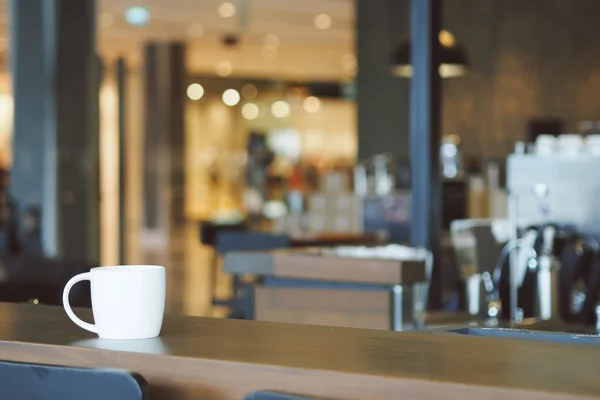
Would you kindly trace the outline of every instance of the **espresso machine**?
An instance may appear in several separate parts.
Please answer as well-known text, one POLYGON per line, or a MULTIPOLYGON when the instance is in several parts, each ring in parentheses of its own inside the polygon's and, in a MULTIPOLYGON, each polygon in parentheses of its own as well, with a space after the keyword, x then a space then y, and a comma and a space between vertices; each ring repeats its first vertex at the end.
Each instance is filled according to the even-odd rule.
POLYGON ((501 317, 518 323, 525 318, 534 318, 538 320, 590 324, 597 322, 596 311, 600 281, 600 202, 600 176, 594 172, 600 168, 600 156, 583 152, 543 153, 518 151, 509 156, 507 162, 507 187, 509 210, 509 239, 492 274, 491 281, 495 283, 489 297, 493 300, 499 298, 502 305, 501 317))
MULTIPOLYGON (((600 152, 574 151, 576 146, 562 146, 568 151, 554 152, 548 138, 543 138, 543 148, 538 152, 533 151, 525 152, 526 145, 520 144, 515 152, 507 158, 508 220, 472 220, 454 221, 451 228, 452 238, 464 288, 465 308, 470 315, 491 321, 496 320, 516 324, 532 320, 559 325, 564 323, 586 325, 600 324, 596 311, 600 312, 599 301, 600 269, 600 177, 595 173, 600 167, 600 152)), ((571 144, 576 141, 569 137, 562 141, 571 144)))

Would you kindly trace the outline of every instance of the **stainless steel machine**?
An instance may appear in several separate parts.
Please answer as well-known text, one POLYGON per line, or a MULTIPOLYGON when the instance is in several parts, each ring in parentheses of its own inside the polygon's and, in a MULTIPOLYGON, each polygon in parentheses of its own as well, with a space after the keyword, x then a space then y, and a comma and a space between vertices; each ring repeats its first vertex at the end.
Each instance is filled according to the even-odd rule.
POLYGON ((567 154, 541 154, 518 152, 509 156, 507 164, 507 191, 509 199, 509 218, 505 220, 474 220, 454 221, 451 229, 453 245, 459 262, 461 276, 464 283, 467 311, 472 315, 492 319, 497 317, 515 324, 530 317, 540 321, 555 321, 588 324, 598 323, 596 313, 600 281, 600 176, 594 172, 600 170, 600 157, 591 153, 582 152, 567 154))
POLYGON ((596 173, 600 168, 600 156, 581 151, 571 153, 537 154, 516 153, 509 156, 507 164, 507 191, 509 199, 509 221, 511 225, 511 250, 521 248, 521 252, 517 251, 510 254, 510 321, 519 321, 521 311, 517 304, 518 291, 527 285, 528 273, 531 277, 535 318, 546 321, 560 319, 573 312, 591 314, 585 310, 577 310, 578 304, 586 304, 589 309, 597 300, 598 252, 600 248, 597 241, 600 236, 600 175, 596 173), (573 289, 578 278, 588 287, 580 292, 573 289), (562 232, 564 248, 558 249, 553 248, 562 232), (523 262, 523 250, 537 254, 523 262), (590 249, 590 255, 586 266, 582 266, 584 253, 590 249), (589 297, 582 302, 576 299, 577 294, 589 297), (534 232, 532 240, 526 241, 527 232, 534 232), (560 267, 571 269, 568 273, 560 273, 560 267), (570 252, 573 257, 566 257, 570 252), (560 301, 564 306, 561 311, 560 301))
POLYGON ((600 238, 600 157, 584 153, 573 156, 562 155, 512 154, 507 159, 507 188, 509 196, 509 217, 518 221, 519 226, 538 224, 550 221, 557 223, 571 226, 580 233, 600 238))

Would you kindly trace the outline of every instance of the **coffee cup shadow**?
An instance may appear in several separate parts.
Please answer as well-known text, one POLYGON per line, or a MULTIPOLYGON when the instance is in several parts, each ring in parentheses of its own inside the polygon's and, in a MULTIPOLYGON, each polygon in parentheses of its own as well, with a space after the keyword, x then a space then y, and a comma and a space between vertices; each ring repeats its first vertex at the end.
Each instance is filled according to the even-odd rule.
POLYGON ((164 354, 168 352, 168 349, 166 345, 160 337, 145 339, 117 340, 113 339, 101 339, 99 338, 80 340, 72 342, 71 345, 73 346, 103 350, 130 352, 153 354, 164 354))

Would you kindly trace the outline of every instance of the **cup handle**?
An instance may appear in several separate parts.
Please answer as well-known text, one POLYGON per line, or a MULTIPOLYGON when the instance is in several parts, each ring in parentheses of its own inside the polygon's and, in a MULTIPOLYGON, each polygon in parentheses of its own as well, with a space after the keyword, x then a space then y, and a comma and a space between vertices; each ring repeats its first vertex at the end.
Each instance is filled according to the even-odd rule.
POLYGON ((97 333, 96 325, 85 322, 76 316, 72 310, 71 306, 69 302, 69 295, 72 288, 76 283, 86 280, 91 280, 91 275, 89 272, 76 275, 69 280, 66 285, 63 292, 63 305, 66 312, 68 316, 75 324, 84 329, 93 333, 97 333))

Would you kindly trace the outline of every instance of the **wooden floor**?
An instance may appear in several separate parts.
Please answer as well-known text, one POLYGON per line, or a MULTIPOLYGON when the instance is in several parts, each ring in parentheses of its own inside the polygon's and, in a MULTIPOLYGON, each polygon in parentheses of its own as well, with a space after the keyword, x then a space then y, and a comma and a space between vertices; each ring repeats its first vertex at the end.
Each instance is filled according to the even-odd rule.
MULTIPOLYGON (((141 248, 139 260, 132 260, 128 263, 150 264, 165 265, 167 273, 167 309, 169 313, 195 316, 209 316, 222 317, 227 314, 227 310, 221 307, 213 308, 210 301, 211 293, 211 267, 213 255, 212 248, 202 245, 199 240, 197 223, 189 222, 184 229, 172 233, 170 241, 169 249, 157 250, 150 248, 141 248)), ((221 274, 219 265, 217 276, 216 295, 220 298, 228 298, 231 294, 229 276, 221 274)))

